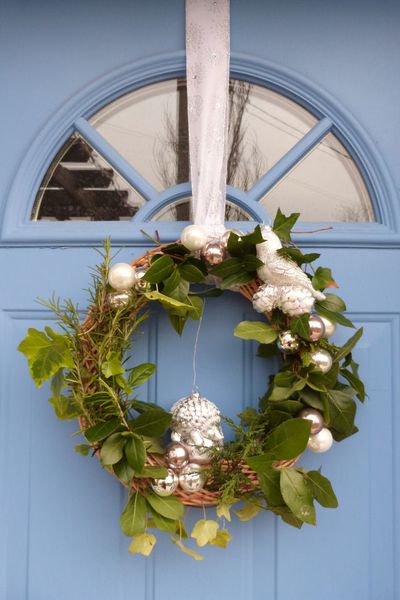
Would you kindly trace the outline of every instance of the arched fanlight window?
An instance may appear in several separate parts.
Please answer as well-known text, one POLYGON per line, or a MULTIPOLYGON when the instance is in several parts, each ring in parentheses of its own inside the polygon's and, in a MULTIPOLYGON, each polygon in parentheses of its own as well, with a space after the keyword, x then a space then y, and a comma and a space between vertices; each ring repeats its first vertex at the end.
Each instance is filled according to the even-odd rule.
MULTIPOLYGON (((156 221, 186 221, 190 219, 190 168, 189 161, 186 82, 184 77, 151 84, 120 97, 91 117, 88 132, 93 131, 95 136, 76 132, 65 144, 53 161, 42 182, 32 212, 32 220, 78 220, 107 221, 129 220, 141 215, 150 200, 155 206, 148 219, 156 221), (133 174, 129 182, 115 166, 111 166, 93 141, 98 136, 131 168, 133 174), (162 205, 157 209, 157 198, 163 197, 162 205)), ((278 206, 285 212, 301 211, 303 221, 350 222, 375 222, 373 205, 366 186, 354 159, 331 129, 309 111, 284 95, 258 85, 238 80, 231 80, 229 94, 228 188, 231 192, 226 209, 226 219, 230 221, 252 220, 252 215, 243 204, 235 202, 235 194, 261 204, 269 214, 274 214, 278 206)))

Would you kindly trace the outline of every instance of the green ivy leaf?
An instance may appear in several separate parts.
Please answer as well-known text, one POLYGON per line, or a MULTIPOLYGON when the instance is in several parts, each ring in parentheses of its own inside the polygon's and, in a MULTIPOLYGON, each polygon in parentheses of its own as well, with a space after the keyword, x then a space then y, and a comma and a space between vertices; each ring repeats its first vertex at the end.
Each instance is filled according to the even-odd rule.
POLYGON ((149 493, 146 497, 148 502, 154 510, 161 515, 165 517, 173 520, 177 520, 183 517, 184 511, 184 505, 174 496, 164 497, 158 496, 153 493, 149 493))
POLYGON ((171 414, 160 408, 152 408, 141 414, 135 419, 130 422, 131 425, 134 432, 146 436, 155 437, 163 435, 168 428, 171 418, 171 414))
POLYGON ((66 420, 75 418, 81 414, 81 410, 79 406, 72 397, 61 395, 57 396, 53 396, 48 400, 53 407, 57 417, 61 420, 66 420))
POLYGON ((89 428, 84 431, 84 435, 89 442, 95 442, 100 441, 107 437, 115 431, 120 425, 120 421, 119 417, 115 417, 105 422, 99 423, 94 426, 89 428))
POLYGON ((192 304, 192 308, 188 313, 189 318, 193 320, 199 320, 201 317, 203 310, 203 301, 200 297, 192 295, 188 298, 188 302, 192 304))
POLYGON ((175 264, 170 256, 159 254, 154 260, 144 276, 144 279, 150 283, 159 283, 168 278, 171 274, 174 268, 175 264))
POLYGON ((123 374, 125 370, 122 365, 120 353, 115 351, 112 351, 107 354, 105 362, 101 365, 101 369, 103 374, 106 378, 110 378, 110 377, 123 374))
POLYGON ((234 335, 242 339, 248 339, 255 340, 263 344, 268 344, 275 341, 278 336, 278 331, 274 328, 267 324, 262 322, 243 321, 237 325, 234 331, 234 335))
POLYGON ((205 558, 196 552, 186 547, 180 539, 175 538, 171 538, 171 542, 177 546, 181 551, 190 556, 195 560, 202 560, 205 558))
POLYGON ((319 258, 321 254, 315 253, 303 254, 300 250, 290 247, 284 247, 276 251, 279 255, 292 260, 300 266, 303 264, 308 264, 313 262, 319 258))
POLYGON ((154 363, 142 363, 133 368, 130 372, 128 378, 128 383, 130 387, 134 388, 139 386, 146 382, 154 373, 157 367, 154 363))
POLYGON ((103 465, 113 465, 119 462, 123 455, 123 450, 126 440, 120 433, 116 433, 109 436, 105 441, 102 446, 100 453, 101 460, 103 465))
POLYGON ((287 217, 283 214, 279 208, 278 208, 274 222, 272 228, 275 234, 281 239, 287 241, 291 241, 290 233, 293 227, 297 221, 301 213, 293 213, 287 217))
POLYGON ((56 397, 60 396, 62 391, 66 386, 64 368, 61 368, 53 375, 50 386, 52 392, 55 397, 56 397))
POLYGON ((152 551, 154 546, 156 543, 156 537, 152 534, 145 532, 139 535, 135 536, 132 541, 128 548, 129 552, 136 554, 141 554, 148 557, 152 551))
POLYGON ((248 272, 253 273, 259 268, 263 266, 265 266, 264 265, 263 261, 262 261, 255 256, 251 254, 244 256, 241 262, 241 265, 242 269, 248 272))
POLYGON ((363 334, 363 328, 359 328, 356 332, 340 349, 333 358, 334 362, 338 362, 348 355, 352 350, 355 346, 363 334))
POLYGON ((125 535, 132 536, 142 533, 144 531, 146 524, 146 501, 144 496, 138 492, 131 495, 120 517, 120 526, 125 535))
POLYGON ((317 290, 323 290, 328 287, 333 287, 337 286, 332 275, 331 269, 322 267, 318 267, 312 279, 312 283, 313 287, 317 290))
POLYGON ((307 313, 300 316, 292 319, 290 323, 290 329, 293 334, 297 334, 302 338, 308 340, 310 339, 310 333, 309 320, 310 314, 307 313))
POLYGON ((202 519, 197 521, 191 533, 191 537, 195 539, 198 546, 202 547, 214 540, 217 534, 219 526, 218 521, 202 519))
POLYGON ((221 518, 225 518, 226 520, 230 522, 231 520, 230 508, 234 502, 231 503, 225 502, 221 503, 219 503, 216 508, 216 511, 217 517, 221 518))
POLYGON ((144 467, 146 458, 146 450, 144 444, 142 440, 139 436, 133 435, 127 440, 125 448, 125 454, 129 465, 133 468, 136 473, 141 473, 144 467))
POLYGON ((244 502, 244 506, 242 509, 236 510, 234 512, 241 521, 245 522, 250 520, 257 516, 257 515, 261 509, 260 508, 260 507, 253 503, 246 501, 244 502))
POLYGON ((41 387, 42 383, 54 375, 62 368, 74 369, 74 365, 71 353, 68 344, 67 337, 54 332, 50 327, 46 327, 44 332, 29 327, 27 335, 23 341, 22 340, 17 349, 27 357, 32 378, 38 387, 41 387))
POLYGON ((316 524, 316 519, 315 508, 313 504, 313 496, 311 490, 302 474, 291 468, 281 469, 280 484, 282 495, 287 505, 297 518, 307 523, 314 525, 316 524))
POLYGON ((322 506, 328 508, 335 508, 339 505, 335 494, 332 488, 330 481, 326 478, 318 471, 309 471, 307 474, 307 480, 310 487, 313 495, 316 501, 322 506))
POLYGON ((233 538, 232 537, 226 529, 221 529, 223 530, 218 530, 215 538, 208 543, 211 545, 216 546, 225 549, 233 538))
POLYGON ((89 453, 92 447, 86 444, 79 444, 74 447, 75 451, 80 454, 84 456, 87 456, 89 453))

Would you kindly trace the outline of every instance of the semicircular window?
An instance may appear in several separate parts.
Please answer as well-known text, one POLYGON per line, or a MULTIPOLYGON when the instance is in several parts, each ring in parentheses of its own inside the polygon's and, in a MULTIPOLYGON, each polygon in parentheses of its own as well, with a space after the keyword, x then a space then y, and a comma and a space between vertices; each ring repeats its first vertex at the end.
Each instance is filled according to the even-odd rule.
MULTIPOLYGON (((32 220, 77 220, 108 221, 141 219, 141 208, 152 200, 152 209, 146 219, 161 221, 190 221, 190 176, 186 81, 183 77, 148 85, 122 96, 99 111, 88 122, 80 118, 76 124, 77 132, 67 141, 53 161, 42 181, 32 212, 32 220)), ((252 211, 247 212, 243 206, 246 200, 256 202, 272 216, 278 206, 284 211, 301 212, 303 221, 375 221, 375 215, 368 189, 351 154, 333 133, 333 123, 324 118, 319 119, 304 107, 280 93, 245 81, 231 80, 229 88, 228 193, 226 221, 253 220, 252 211)))

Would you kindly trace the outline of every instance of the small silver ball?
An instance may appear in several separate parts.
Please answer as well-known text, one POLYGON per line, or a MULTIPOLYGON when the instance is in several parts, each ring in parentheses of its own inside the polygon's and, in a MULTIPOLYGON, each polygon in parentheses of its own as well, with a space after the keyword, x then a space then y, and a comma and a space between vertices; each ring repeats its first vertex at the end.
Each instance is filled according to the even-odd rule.
POLYGON ((153 491, 158 495, 164 497, 172 495, 176 491, 178 484, 178 478, 173 470, 169 469, 166 477, 157 479, 154 480, 151 485, 153 491))
POLYGON ((289 330, 279 333, 277 345, 279 350, 287 354, 293 354, 297 352, 299 348, 300 344, 298 337, 289 330))
POLYGON ((311 434, 314 435, 318 433, 323 429, 324 423, 323 418, 320 412, 314 409, 309 408, 305 408, 300 412, 298 416, 303 419, 311 421, 311 434))
POLYGON ((151 286, 150 282, 146 281, 144 278, 145 275, 147 270, 145 269, 140 269, 136 270, 136 278, 134 286, 135 291, 142 293, 143 293, 147 292, 151 290, 151 286))
POLYGON ((317 315, 310 315, 309 321, 310 337, 311 341, 315 342, 325 336, 325 326, 323 320, 317 315))
POLYGON ((332 358, 330 354, 324 350, 320 349, 315 351, 311 354, 311 359, 314 364, 325 374, 331 369, 332 365, 332 358))
POLYGON ((120 292, 111 292, 107 295, 107 299, 109 304, 112 308, 120 308, 124 307, 128 305, 131 297, 130 292, 126 291, 120 292))
POLYGON ((227 229, 224 233, 220 238, 220 243, 225 247, 223 248, 227 248, 230 235, 233 233, 240 237, 244 234, 239 230, 235 229, 227 229))
POLYGON ((204 487, 205 481, 205 477, 203 469, 199 464, 194 463, 190 463, 181 470, 179 477, 179 484, 183 491, 190 493, 195 493, 199 491, 204 487))
POLYGON ((181 242, 188 250, 193 251, 200 250, 207 242, 208 237, 206 231, 202 227, 195 225, 189 225, 182 230, 181 237, 181 242))
POLYGON ((331 321, 327 318, 325 317, 321 317, 322 322, 323 321, 325 328, 325 332, 324 337, 328 338, 332 336, 335 332, 336 328, 336 324, 331 321))
POLYGON ((125 291, 132 288, 134 284, 136 279, 136 275, 135 270, 130 264, 126 263, 117 263, 111 267, 108 274, 108 282, 112 288, 118 291, 125 291))
POLYGON ((189 454, 187 449, 184 445, 177 442, 171 442, 167 447, 165 451, 165 458, 169 466, 173 469, 180 469, 189 463, 189 454))
POLYGON ((316 453, 322 453, 328 451, 331 447, 333 443, 333 438, 331 433, 329 429, 324 427, 319 433, 310 436, 307 446, 310 450, 316 453))
POLYGON ((209 266, 215 266, 221 263, 225 259, 226 255, 226 250, 222 243, 217 241, 215 242, 208 242, 203 248, 201 252, 202 258, 207 262, 209 266))

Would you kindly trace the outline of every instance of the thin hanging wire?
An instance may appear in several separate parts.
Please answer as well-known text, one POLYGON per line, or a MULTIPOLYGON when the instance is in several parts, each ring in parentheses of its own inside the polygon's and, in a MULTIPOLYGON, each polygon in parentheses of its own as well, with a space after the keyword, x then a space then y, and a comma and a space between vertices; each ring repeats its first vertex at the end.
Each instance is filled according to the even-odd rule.
POLYGON ((206 299, 204 299, 203 304, 203 308, 201 316, 198 323, 195 339, 192 364, 193 376, 192 393, 195 393, 199 391, 196 381, 197 379, 197 372, 196 367, 197 353, 199 338, 200 331, 204 314, 206 302, 206 299))

